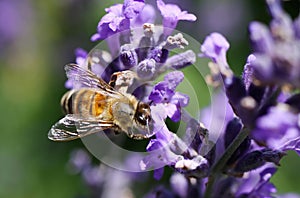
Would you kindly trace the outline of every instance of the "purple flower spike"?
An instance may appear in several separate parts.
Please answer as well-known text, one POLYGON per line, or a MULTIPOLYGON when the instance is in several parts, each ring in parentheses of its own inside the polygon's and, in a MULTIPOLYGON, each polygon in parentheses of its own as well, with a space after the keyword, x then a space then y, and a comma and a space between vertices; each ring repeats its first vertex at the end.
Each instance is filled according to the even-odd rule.
POLYGON ((181 11, 180 7, 174 4, 166 4, 161 0, 157 0, 157 6, 161 13, 163 17, 163 26, 167 28, 164 29, 164 33, 165 35, 169 35, 172 33, 173 29, 175 29, 179 20, 195 21, 198 18, 193 14, 191 14, 186 11, 181 11))
POLYGON ((144 2, 144 0, 124 0, 123 9, 123 13, 126 18, 131 19, 137 16, 143 9, 145 5, 144 2))

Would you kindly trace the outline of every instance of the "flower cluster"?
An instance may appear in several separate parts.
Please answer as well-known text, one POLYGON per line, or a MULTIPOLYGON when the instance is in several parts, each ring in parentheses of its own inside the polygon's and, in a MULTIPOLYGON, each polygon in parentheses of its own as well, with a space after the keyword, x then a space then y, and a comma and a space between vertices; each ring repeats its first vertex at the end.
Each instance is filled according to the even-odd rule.
MULTIPOLYGON (((179 20, 196 21, 196 16, 180 9, 176 4, 166 4, 161 0, 156 1, 159 10, 163 18, 162 23, 162 29, 154 25, 155 15, 154 7, 141 0, 125 0, 123 4, 116 4, 106 9, 107 14, 103 16, 98 25, 96 34, 91 37, 92 41, 106 39, 111 52, 98 49, 93 50, 89 53, 81 49, 76 50, 76 63, 90 70, 108 82, 111 75, 115 72, 130 70, 136 73, 138 83, 132 93, 139 99, 149 103, 155 122, 154 126, 155 136, 150 139, 146 149, 148 155, 141 160, 139 164, 142 171, 154 169, 154 178, 158 180, 162 178, 165 166, 170 167, 174 172, 170 178, 170 189, 160 186, 148 193, 145 197, 217 197, 221 194, 225 197, 272 197, 276 192, 276 188, 270 181, 271 176, 275 173, 282 157, 286 155, 286 150, 295 150, 300 156, 300 127, 299 123, 300 109, 300 95, 296 91, 300 85, 300 16, 294 21, 283 11, 279 0, 266 0, 273 18, 269 28, 258 22, 252 22, 249 27, 250 37, 253 47, 253 52, 247 59, 242 77, 236 76, 230 68, 226 58, 226 53, 230 46, 227 40, 220 33, 213 33, 207 36, 200 48, 199 57, 210 59, 209 67, 211 71, 210 75, 206 77, 207 82, 217 87, 211 107, 201 111, 200 118, 194 118, 184 109, 189 103, 189 96, 176 90, 178 86, 184 79, 184 73, 179 70, 192 64, 196 61, 195 52, 187 50, 171 56, 171 50, 176 49, 182 50, 188 45, 188 41, 179 33, 171 35, 179 20), (184 124, 182 137, 177 133, 169 129, 166 120, 174 123, 179 122, 184 124), (163 74, 163 80, 155 84, 151 83, 163 74)), ((89 160, 85 156, 83 160, 73 160, 73 164, 79 167, 90 167, 83 164, 89 160)), ((66 88, 73 88, 75 83, 70 80, 66 82, 66 88)), ((88 176, 87 181, 95 177, 96 173, 88 176)))

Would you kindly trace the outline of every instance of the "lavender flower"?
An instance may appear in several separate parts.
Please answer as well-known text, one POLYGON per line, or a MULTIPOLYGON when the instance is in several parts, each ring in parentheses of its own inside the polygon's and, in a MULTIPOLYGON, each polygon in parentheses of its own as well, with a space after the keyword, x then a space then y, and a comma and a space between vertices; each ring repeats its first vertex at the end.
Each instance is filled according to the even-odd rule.
POLYGON ((154 23, 156 14, 154 13, 156 12, 152 5, 146 3, 144 7, 138 16, 131 20, 132 24, 131 22, 132 27, 141 27, 143 24, 148 23, 154 23))
POLYGON ((214 63, 218 65, 221 73, 225 75, 225 71, 230 71, 229 68, 226 57, 226 53, 229 48, 229 44, 228 42, 221 34, 217 33, 212 33, 205 39, 201 47, 201 50, 203 54, 199 55, 201 56, 210 58, 214 63))
POLYGON ((102 39, 104 39, 114 34, 115 33, 123 31, 129 29, 129 27, 130 23, 129 18, 125 17, 123 11, 123 5, 121 4, 117 4, 112 6, 109 8, 104 9, 107 13, 100 21, 97 28, 97 33, 92 36, 90 40, 95 41, 102 39))
POLYGON ((21 2, 13 0, 2 0, 0 3, 0 11, 1 15, 0 20, 0 56, 3 57, 5 49, 8 49, 11 44, 18 41, 24 33, 28 31, 32 26, 32 21, 33 11, 31 6, 31 2, 27 1, 21 1, 21 2))
POLYGON ((124 0, 123 9, 123 13, 126 18, 131 19, 136 17, 143 9, 145 5, 144 2, 144 0, 124 0))
MULTIPOLYGON (((106 13, 99 22, 96 34, 91 37, 92 41, 107 39, 108 43, 112 47, 110 53, 97 48, 89 53, 81 49, 76 49, 76 63, 89 70, 108 82, 111 76, 110 86, 124 94, 133 94, 140 100, 149 103, 151 110, 151 118, 154 122, 150 129, 152 136, 146 148, 147 154, 142 159, 139 164, 142 171, 154 170, 154 178, 158 180, 163 176, 165 166, 170 167, 174 173, 170 179, 171 189, 160 186, 145 197, 217 197, 221 194, 230 197, 272 197, 277 190, 270 180, 286 151, 293 150, 300 154, 300 136, 299 131, 300 95, 293 92, 299 85, 299 39, 300 31, 299 18, 294 21, 282 10, 278 0, 267 0, 273 19, 270 29, 257 21, 250 24, 250 35, 254 51, 247 59, 242 77, 236 76, 230 68, 227 59, 227 52, 230 46, 225 37, 215 32, 206 37, 201 47, 200 57, 210 58, 209 67, 212 74, 205 79, 216 87, 220 87, 218 94, 214 94, 211 106, 201 111, 200 119, 192 117, 184 108, 189 104, 189 96, 175 90, 185 77, 182 71, 172 71, 187 67, 196 61, 195 51, 183 49, 190 43, 181 34, 171 35, 179 20, 195 21, 197 16, 181 10, 176 4, 166 4, 161 0, 156 1, 158 9, 163 17, 163 30, 152 24, 155 15, 153 8, 142 0, 125 0, 123 4, 116 4, 106 9, 106 13), (173 132, 167 123, 171 122, 182 124, 180 133, 173 132), (115 79, 120 72, 132 74, 131 78, 115 79), (155 84, 151 83, 164 73, 166 73, 163 80, 155 84), (177 49, 179 53, 172 56, 172 49, 177 49)), ((132 178, 126 174, 116 173, 106 168, 91 165, 91 159, 81 151, 72 155, 71 164, 76 171, 81 173, 86 183, 94 188, 98 194, 108 197, 112 196, 113 192, 105 192, 104 186, 108 185, 106 178, 113 177, 117 184, 112 186, 122 187, 120 191, 125 189, 131 192, 128 188, 132 182, 132 178)), ((73 78, 66 83, 67 88, 78 88, 85 85, 76 85, 73 78)), ((78 72, 77 77, 81 75, 80 71, 73 71, 78 72)))
POLYGON ((250 197, 271 197, 277 191, 274 185, 271 183, 269 181, 272 175, 276 172, 276 168, 275 168, 271 166, 264 166, 257 170, 249 173, 249 174, 240 181, 240 185, 238 189, 235 193, 237 197, 241 197, 245 196, 250 197))
POLYGON ((177 135, 171 132, 165 127, 156 134, 156 139, 151 140, 147 147, 147 150, 150 154, 144 158, 140 165, 143 170, 151 168, 155 168, 155 178, 160 179, 163 173, 163 167, 167 165, 173 167, 179 172, 192 176, 200 177, 204 177, 207 175, 208 167, 208 161, 194 150, 188 147, 185 142, 180 139, 177 135))
POLYGON ((156 104, 163 104, 162 106, 166 112, 166 115, 174 121, 176 122, 180 120, 181 111, 181 107, 183 107, 187 106, 189 101, 189 97, 187 95, 177 92, 175 92, 175 90, 178 85, 183 79, 184 76, 182 72, 176 71, 170 73, 165 76, 164 81, 161 82, 156 85, 152 91, 149 96, 149 100, 153 101, 156 104))
MULTIPOLYGON (((225 172, 231 176, 237 174, 245 175, 245 173, 263 166, 267 163, 271 162, 278 165, 286 150, 294 150, 299 153, 299 141, 298 110, 297 94, 284 94, 281 89, 285 85, 292 87, 297 87, 297 82, 296 78, 298 65, 297 45, 297 41, 295 30, 291 20, 283 11, 278 1, 269 0, 268 4, 274 18, 271 24, 271 31, 266 27, 257 22, 251 23, 250 28, 251 37, 255 52, 249 56, 246 64, 244 68, 243 79, 234 75, 229 66, 226 59, 226 52, 230 46, 221 34, 214 33, 207 37, 201 47, 202 54, 199 56, 210 58, 212 62, 208 64, 211 70, 211 76, 207 79, 215 85, 223 85, 230 104, 236 116, 240 118, 243 128, 240 133, 241 126, 237 128, 228 124, 225 132, 225 148, 230 144, 226 142, 236 142, 232 137, 237 133, 245 134, 248 129, 251 136, 245 135, 240 141, 236 149, 228 159, 229 164, 234 162, 234 168, 231 166, 218 170, 225 172), (253 146, 253 140, 263 147, 259 149, 254 149, 250 144, 250 137, 253 146), (292 51, 292 53, 282 53, 282 48, 285 46, 286 51, 292 51), (280 47, 281 53, 277 52, 280 47), (290 67, 285 70, 284 67, 290 67), (281 97, 285 95, 286 99, 281 97)), ((262 180, 252 193, 248 193, 238 196, 247 196, 260 197, 269 196, 276 191, 275 187, 267 182, 269 180, 262 180)), ((227 179, 223 186, 233 186, 239 179, 227 179)))
POLYGON ((195 21, 197 19, 195 15, 187 13, 187 11, 181 11, 181 9, 175 4, 166 4, 161 0, 157 0, 157 6, 161 13, 163 17, 163 26, 165 27, 164 32, 165 35, 170 35, 172 32, 176 27, 179 20, 195 21))
POLYGON ((132 182, 136 179, 133 174, 114 169, 102 164, 100 165, 92 165, 90 157, 83 149, 78 149, 73 151, 70 159, 69 164, 77 169, 76 173, 80 173, 84 182, 90 188, 91 197, 103 197, 112 198, 116 196, 121 197, 125 194, 129 195, 133 195, 131 188, 132 182))
POLYGON ((300 147, 299 140, 300 132, 298 120, 299 116, 291 111, 289 106, 285 104, 278 104, 277 106, 271 107, 268 113, 257 120, 257 127, 252 133, 255 139, 261 143, 266 145, 270 148, 274 148, 284 150, 282 151, 289 150, 294 150, 299 152, 299 145, 300 147))
POLYGON ((256 58, 252 65, 254 72, 254 76, 263 83, 270 84, 291 84, 292 86, 299 87, 299 74, 300 52, 300 41, 298 36, 297 38, 297 32, 299 32, 294 24, 291 17, 286 14, 282 8, 279 0, 267 0, 273 19, 270 24, 270 29, 266 26, 258 22, 252 22, 249 27, 251 40, 254 48, 254 55, 256 58))

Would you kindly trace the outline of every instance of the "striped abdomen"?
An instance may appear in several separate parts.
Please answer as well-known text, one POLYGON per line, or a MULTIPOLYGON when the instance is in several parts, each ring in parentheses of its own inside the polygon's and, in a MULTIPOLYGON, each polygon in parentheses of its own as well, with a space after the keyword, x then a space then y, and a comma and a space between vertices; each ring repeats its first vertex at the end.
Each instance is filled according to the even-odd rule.
POLYGON ((99 116, 100 118, 104 116, 107 119, 105 120, 110 119, 111 115, 109 115, 111 110, 109 108, 110 105, 107 104, 107 97, 104 95, 94 90, 94 89, 83 88, 81 89, 75 90, 71 90, 64 94, 64 95, 61 100, 61 105, 63 109, 63 111, 67 114, 78 114, 84 117, 97 117, 99 116))

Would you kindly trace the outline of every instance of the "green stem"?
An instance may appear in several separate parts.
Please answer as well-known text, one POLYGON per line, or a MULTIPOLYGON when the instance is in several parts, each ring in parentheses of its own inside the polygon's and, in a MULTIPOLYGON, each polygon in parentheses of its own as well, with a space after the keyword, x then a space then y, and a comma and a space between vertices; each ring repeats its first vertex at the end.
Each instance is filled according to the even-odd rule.
POLYGON ((237 136, 233 141, 228 147, 225 151, 223 155, 221 157, 214 165, 211 170, 205 193, 204 197, 207 198, 211 197, 211 193, 213 189, 212 190, 215 180, 215 178, 221 173, 227 162, 232 155, 237 149, 240 145, 246 138, 249 134, 249 129, 245 128, 237 135, 237 136))

